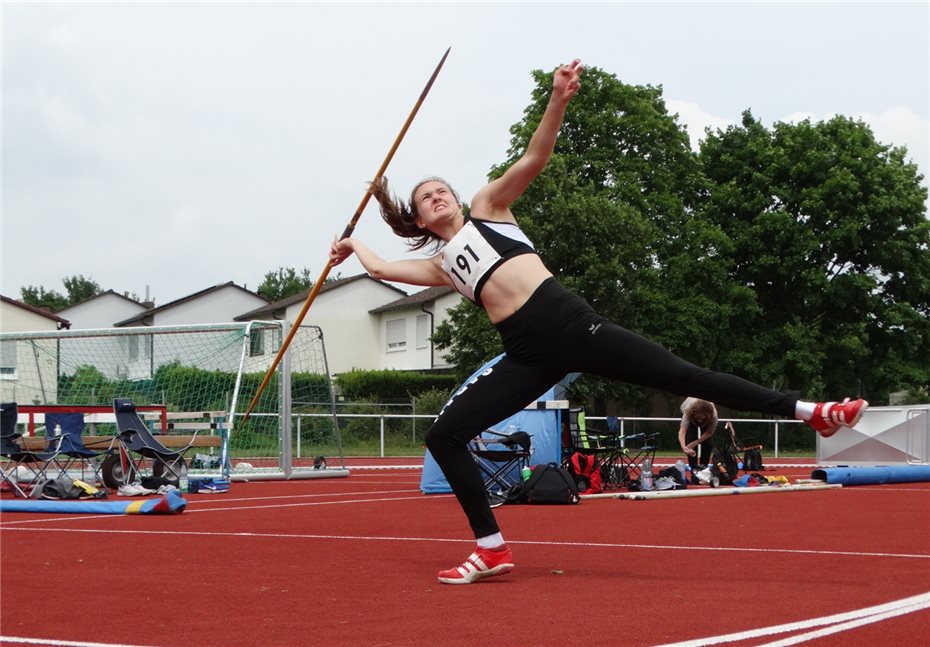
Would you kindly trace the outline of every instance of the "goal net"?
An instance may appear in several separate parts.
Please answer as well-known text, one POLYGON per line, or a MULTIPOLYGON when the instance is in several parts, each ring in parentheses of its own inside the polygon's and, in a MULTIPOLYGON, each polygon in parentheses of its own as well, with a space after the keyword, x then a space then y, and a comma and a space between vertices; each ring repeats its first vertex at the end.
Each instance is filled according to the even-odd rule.
POLYGON ((305 476, 344 476, 344 458, 322 334, 318 326, 300 326, 248 419, 243 423, 245 413, 287 334, 285 322, 254 321, 241 323, 142 327, 26 333, 0 333, 0 401, 19 403, 21 423, 27 414, 30 433, 43 434, 43 412, 85 410, 85 432, 99 435, 116 434, 112 416, 96 412, 112 406, 115 398, 129 398, 137 405, 156 405, 166 413, 160 425, 156 416, 149 420, 153 432, 198 438, 186 455, 191 472, 220 473, 233 479, 290 478, 305 476))

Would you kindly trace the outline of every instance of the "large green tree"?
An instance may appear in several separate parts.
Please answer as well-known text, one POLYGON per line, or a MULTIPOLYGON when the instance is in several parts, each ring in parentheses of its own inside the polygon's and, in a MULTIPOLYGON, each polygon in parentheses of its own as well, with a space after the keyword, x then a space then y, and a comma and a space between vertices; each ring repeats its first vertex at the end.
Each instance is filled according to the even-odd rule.
POLYGON ((905 149, 879 144, 867 124, 839 116, 824 122, 777 123, 769 131, 746 111, 741 124, 708 135, 700 150, 704 170, 711 183, 703 215, 731 239, 732 277, 753 291, 753 304, 727 322, 733 341, 747 364, 756 367, 755 378, 782 388, 798 389, 812 397, 857 393, 883 402, 890 391, 930 385, 930 227, 926 215, 927 194, 915 165, 906 161, 905 149))
POLYGON ((62 279, 67 296, 53 289, 47 290, 41 286, 29 286, 21 288, 20 293, 22 302, 35 307, 47 308, 53 312, 58 311, 86 300, 101 293, 101 287, 90 278, 86 278, 82 275, 76 275, 62 279))

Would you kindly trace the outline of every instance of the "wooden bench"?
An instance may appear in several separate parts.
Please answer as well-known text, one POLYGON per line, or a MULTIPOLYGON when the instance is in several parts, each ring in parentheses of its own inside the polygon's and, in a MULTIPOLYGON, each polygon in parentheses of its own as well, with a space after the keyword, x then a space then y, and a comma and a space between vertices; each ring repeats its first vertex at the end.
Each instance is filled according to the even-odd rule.
MULTIPOLYGON (((193 434, 155 434, 154 438, 167 448, 172 449, 186 447, 191 441, 193 434)), ((115 449, 115 438, 111 436, 85 435, 81 437, 87 448, 96 451, 102 451, 109 447, 113 444, 115 449)), ((43 436, 22 436, 20 440, 20 445, 29 451, 44 451, 47 439, 43 436)), ((211 447, 218 448, 222 446, 222 438, 217 435, 211 435, 199 433, 194 440, 192 447, 211 447)))

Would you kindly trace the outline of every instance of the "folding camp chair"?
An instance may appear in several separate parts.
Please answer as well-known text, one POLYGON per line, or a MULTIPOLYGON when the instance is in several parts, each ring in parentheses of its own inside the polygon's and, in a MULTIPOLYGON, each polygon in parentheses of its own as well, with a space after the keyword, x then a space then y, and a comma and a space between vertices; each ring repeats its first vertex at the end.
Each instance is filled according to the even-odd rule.
POLYGON ((106 446, 98 450, 91 449, 85 445, 82 435, 84 427, 84 413, 45 413, 45 424, 47 432, 50 436, 62 435, 60 451, 63 458, 59 461, 61 468, 57 478, 74 477, 73 471, 80 463, 80 480, 94 486, 102 482, 101 468, 103 459, 111 454, 112 440, 99 442, 105 442, 106 446))
POLYGON ((33 488, 48 479, 47 471, 53 466, 60 468, 58 459, 62 438, 47 438, 45 451, 30 451, 20 444, 22 435, 16 431, 18 407, 16 402, 0 403, 0 455, 13 464, 3 471, 2 480, 7 483, 15 494, 26 498, 33 488), (29 473, 25 483, 21 478, 21 467, 29 473))
POLYGON ((105 485, 115 488, 122 484, 129 484, 146 471, 147 460, 151 461, 151 476, 164 479, 166 483, 177 487, 186 476, 188 467, 183 455, 193 446, 197 433, 195 432, 187 446, 175 451, 168 449, 154 437, 136 411, 134 403, 129 399, 114 399, 114 409, 118 434, 116 439, 120 448, 118 455, 112 455, 105 459, 101 470, 105 485))
POLYGON ((522 482, 521 470, 529 465, 531 453, 531 437, 528 433, 520 431, 505 434, 489 429, 474 439, 469 445, 469 449, 478 465, 483 477, 485 488, 490 495, 504 495, 514 486, 522 482))
POLYGON ((654 464, 657 447, 653 441, 660 433, 641 433, 622 435, 616 427, 616 418, 608 418, 608 428, 612 431, 604 437, 604 443, 609 449, 609 454, 602 461, 602 478, 605 489, 615 487, 630 487, 634 480, 641 479, 643 465, 648 458, 650 464, 654 464))
POLYGON ((594 456, 600 463, 602 458, 611 452, 610 435, 603 432, 587 428, 584 409, 579 407, 569 408, 569 414, 566 421, 562 440, 563 446, 563 453, 562 458, 563 466, 567 466, 572 454, 579 453, 594 456))
POLYGON ((753 438, 740 439, 736 433, 734 426, 729 420, 724 424, 729 433, 729 450, 735 455, 742 454, 742 460, 745 466, 746 471, 756 471, 763 470, 761 450, 763 449, 763 445, 753 438))

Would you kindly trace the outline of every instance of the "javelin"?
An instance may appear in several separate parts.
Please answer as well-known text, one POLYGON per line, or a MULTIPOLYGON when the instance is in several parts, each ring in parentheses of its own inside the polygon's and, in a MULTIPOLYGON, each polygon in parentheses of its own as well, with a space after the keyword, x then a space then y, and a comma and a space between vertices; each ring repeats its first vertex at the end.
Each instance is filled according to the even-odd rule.
MULTIPOLYGON (((265 375, 242 420, 242 424, 248 421, 249 417, 287 349, 310 307, 320 290, 333 265, 332 260, 328 260, 320 276, 314 285, 295 321, 265 375)), ((452 47, 445 52, 432 74, 377 172, 372 184, 377 183, 384 173, 418 111, 430 90, 442 67, 452 47)), ((365 193, 351 220, 339 240, 350 237, 359 219, 371 196, 369 188, 365 193)))

